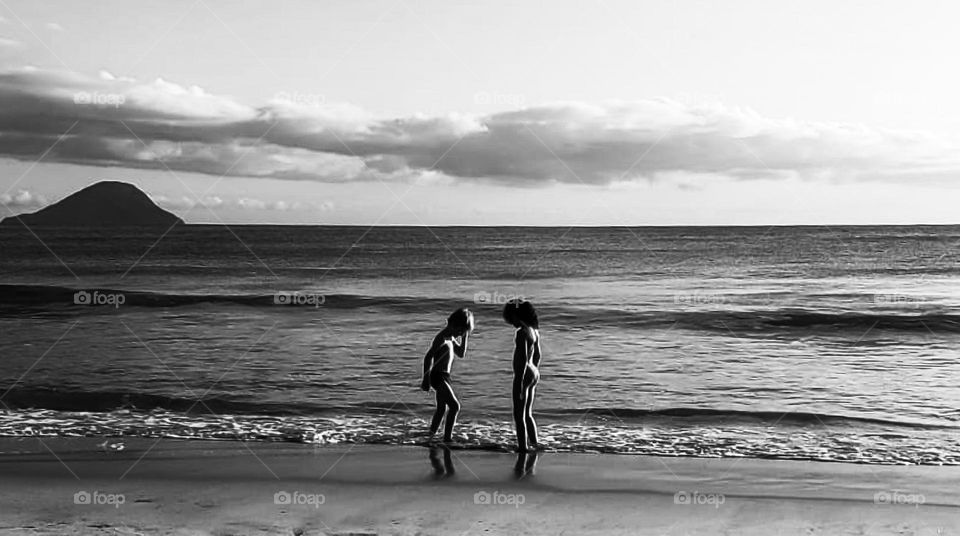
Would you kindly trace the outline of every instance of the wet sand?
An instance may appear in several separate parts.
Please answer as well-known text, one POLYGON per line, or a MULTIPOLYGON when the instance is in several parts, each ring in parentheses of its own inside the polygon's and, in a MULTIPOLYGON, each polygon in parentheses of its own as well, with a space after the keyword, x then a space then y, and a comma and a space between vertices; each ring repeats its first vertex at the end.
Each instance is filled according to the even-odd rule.
POLYGON ((881 466, 749 459, 710 459, 546 453, 533 458, 495 452, 378 446, 313 447, 301 444, 176 441, 45 438, 0 440, 0 534, 34 535, 47 534, 202 534, 206 535, 251 534, 650 534, 654 535, 723 534, 791 535, 884 534, 947 535, 960 533, 960 467, 881 466))

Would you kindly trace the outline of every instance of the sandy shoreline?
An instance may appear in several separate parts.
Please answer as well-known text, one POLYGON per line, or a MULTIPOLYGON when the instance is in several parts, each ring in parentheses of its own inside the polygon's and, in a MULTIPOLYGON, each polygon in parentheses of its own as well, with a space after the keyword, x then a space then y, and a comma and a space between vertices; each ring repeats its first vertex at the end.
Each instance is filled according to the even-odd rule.
POLYGON ((501 534, 909 534, 939 536, 960 532, 960 467, 879 466, 744 459, 707 459, 543 453, 530 468, 530 460, 503 453, 380 446, 311 447, 307 445, 222 442, 125 440, 122 452, 101 449, 95 439, 2 439, 0 449, 0 534, 501 534))

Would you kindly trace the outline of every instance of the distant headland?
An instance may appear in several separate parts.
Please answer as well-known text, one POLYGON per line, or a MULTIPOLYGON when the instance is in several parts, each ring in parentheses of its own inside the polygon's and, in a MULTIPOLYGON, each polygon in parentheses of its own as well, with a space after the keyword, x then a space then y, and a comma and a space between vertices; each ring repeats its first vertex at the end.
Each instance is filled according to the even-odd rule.
POLYGON ((74 227, 164 226, 168 227, 183 224, 183 220, 174 214, 161 208, 152 201, 149 196, 132 184, 114 181, 101 181, 80 190, 55 203, 34 212, 7 217, 0 222, 4 226, 17 225, 21 222, 29 227, 55 226, 74 227))

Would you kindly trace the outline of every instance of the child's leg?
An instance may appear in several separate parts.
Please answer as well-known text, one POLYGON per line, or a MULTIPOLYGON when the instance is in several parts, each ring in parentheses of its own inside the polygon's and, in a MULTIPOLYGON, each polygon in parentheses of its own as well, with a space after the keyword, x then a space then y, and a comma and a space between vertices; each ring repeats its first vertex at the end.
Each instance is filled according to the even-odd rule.
POLYGON ((527 447, 526 434, 526 428, 524 414, 524 401, 523 392, 524 390, 520 381, 515 380, 513 386, 513 412, 516 429, 518 448, 521 452, 526 451, 527 447))
POLYGON ((430 435, 432 436, 436 434, 439 429, 441 422, 443 418, 446 405, 443 400, 441 394, 438 390, 436 393, 436 399, 437 407, 433 416, 430 428, 430 435))
POLYGON ((524 421, 530 446, 535 448, 538 444, 538 431, 532 412, 533 405, 535 397, 536 387, 535 385, 528 388, 524 403, 524 421))
POLYGON ((445 423, 444 441, 452 441, 452 432, 455 425, 458 414, 460 410, 460 404, 454 392, 452 387, 448 381, 443 381, 438 387, 438 400, 442 397, 444 404, 448 407, 445 423))

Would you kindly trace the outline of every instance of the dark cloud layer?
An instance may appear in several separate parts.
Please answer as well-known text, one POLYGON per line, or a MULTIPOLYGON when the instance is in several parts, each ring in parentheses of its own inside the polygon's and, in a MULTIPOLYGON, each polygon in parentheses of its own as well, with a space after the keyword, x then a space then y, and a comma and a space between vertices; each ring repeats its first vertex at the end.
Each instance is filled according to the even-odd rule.
POLYGON ((161 80, 146 83, 102 73, 97 77, 27 68, 0 74, 0 155, 25 160, 38 159, 87 165, 171 170, 209 174, 324 181, 387 180, 436 177, 445 180, 485 180, 516 184, 559 182, 597 184, 678 176, 720 176, 745 180, 795 177, 816 180, 900 180, 949 179, 960 169, 955 146, 919 133, 883 131, 848 125, 774 121, 747 110, 718 106, 689 106, 663 99, 593 105, 555 103, 477 117, 461 116, 379 118, 350 105, 293 102, 280 98, 258 107, 161 80))

